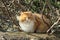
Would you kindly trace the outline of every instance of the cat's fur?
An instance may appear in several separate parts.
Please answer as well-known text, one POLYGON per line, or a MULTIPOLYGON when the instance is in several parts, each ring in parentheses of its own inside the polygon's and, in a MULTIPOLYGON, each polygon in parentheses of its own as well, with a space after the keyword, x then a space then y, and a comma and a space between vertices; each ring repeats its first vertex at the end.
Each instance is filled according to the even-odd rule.
POLYGON ((18 16, 17 17, 18 22, 19 20, 19 24, 21 28, 24 32, 36 32, 34 31, 39 32, 45 32, 49 29, 50 25, 50 20, 44 15, 35 13, 29 12, 21 12, 20 14, 22 15, 18 16))

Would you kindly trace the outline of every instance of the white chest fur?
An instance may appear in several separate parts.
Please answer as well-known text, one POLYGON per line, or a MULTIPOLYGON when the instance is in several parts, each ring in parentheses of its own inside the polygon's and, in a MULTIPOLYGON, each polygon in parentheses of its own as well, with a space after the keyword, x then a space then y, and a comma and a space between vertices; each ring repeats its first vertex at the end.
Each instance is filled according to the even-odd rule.
POLYGON ((22 30, 26 32, 34 32, 34 22, 29 20, 28 21, 20 22, 19 24, 22 30))

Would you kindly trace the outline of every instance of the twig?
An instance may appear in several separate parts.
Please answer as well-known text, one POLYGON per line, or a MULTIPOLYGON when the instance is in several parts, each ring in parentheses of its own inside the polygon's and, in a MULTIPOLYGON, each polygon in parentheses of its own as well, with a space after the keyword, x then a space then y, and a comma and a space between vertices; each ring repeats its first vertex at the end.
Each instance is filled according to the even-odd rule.
POLYGON ((58 23, 60 19, 60 16, 57 21, 47 30, 47 34, 57 23, 58 25, 58 23))
POLYGON ((43 14, 44 8, 45 10, 46 3, 47 2, 45 2, 42 9, 41 13, 43 14))
POLYGON ((16 0, 14 0, 14 4, 24 11, 26 11, 25 6, 22 5, 17 3, 16 0))
POLYGON ((5 7, 6 14, 9 14, 7 15, 9 18, 10 14, 9 16, 10 13, 4 1, 5 0, 2 0, 3 3, 5 7))

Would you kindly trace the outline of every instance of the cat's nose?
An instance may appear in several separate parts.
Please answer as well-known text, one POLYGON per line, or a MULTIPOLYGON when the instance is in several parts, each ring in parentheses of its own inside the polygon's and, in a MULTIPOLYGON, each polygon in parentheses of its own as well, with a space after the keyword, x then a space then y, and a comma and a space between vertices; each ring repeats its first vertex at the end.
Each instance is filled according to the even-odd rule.
POLYGON ((25 19, 28 20, 28 18, 25 19))

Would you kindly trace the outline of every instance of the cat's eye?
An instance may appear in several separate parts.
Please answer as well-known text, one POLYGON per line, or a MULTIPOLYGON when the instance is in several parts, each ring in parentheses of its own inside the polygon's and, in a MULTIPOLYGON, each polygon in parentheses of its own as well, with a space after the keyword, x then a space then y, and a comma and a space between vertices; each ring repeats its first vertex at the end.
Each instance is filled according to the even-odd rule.
POLYGON ((27 18, 30 19, 30 17, 27 18))
POLYGON ((18 13, 17 15, 19 16, 22 15, 18 13))

